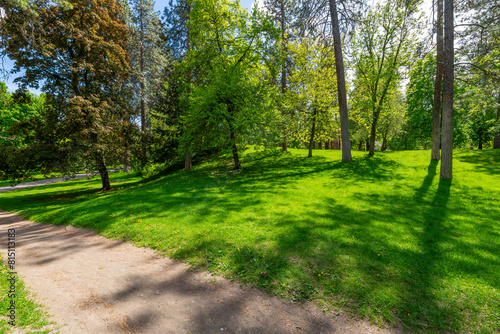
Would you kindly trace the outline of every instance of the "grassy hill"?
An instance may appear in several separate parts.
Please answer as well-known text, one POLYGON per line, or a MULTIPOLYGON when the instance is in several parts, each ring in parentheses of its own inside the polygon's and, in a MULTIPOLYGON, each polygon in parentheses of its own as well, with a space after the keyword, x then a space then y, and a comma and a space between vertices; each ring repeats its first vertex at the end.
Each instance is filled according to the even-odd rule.
POLYGON ((354 163, 341 163, 341 151, 314 151, 315 157, 306 159, 306 150, 293 150, 289 153, 271 155, 249 150, 243 157, 243 170, 231 171, 231 160, 219 159, 202 163, 189 172, 177 171, 147 180, 121 173, 110 174, 115 191, 104 193, 98 192, 100 180, 79 180, 0 194, 0 209, 17 212, 38 222, 84 226, 112 238, 131 240, 139 245, 154 248, 170 256, 244 283, 252 283, 272 294, 299 301, 311 299, 326 309, 342 309, 380 324, 401 325, 412 332, 470 332, 493 333, 500 331, 500 176, 500 151, 456 151, 454 157, 454 181, 444 182, 439 180, 439 163, 430 163, 430 151, 380 152, 369 158, 365 152, 353 152, 354 163))

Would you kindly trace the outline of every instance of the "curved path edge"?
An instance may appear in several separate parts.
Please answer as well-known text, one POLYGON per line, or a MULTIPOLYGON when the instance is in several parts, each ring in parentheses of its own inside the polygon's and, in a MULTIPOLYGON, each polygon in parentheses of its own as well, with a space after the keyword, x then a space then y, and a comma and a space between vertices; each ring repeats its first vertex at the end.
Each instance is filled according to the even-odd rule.
MULTIPOLYGON (((7 230, 12 228, 16 229, 16 270, 40 302, 47 306, 53 320, 59 325, 60 333, 264 333, 395 333, 395 330, 381 329, 366 322, 349 319, 342 315, 325 314, 316 307, 309 304, 300 305, 286 302, 276 297, 271 297, 256 289, 240 285, 204 272, 191 271, 188 265, 160 256, 150 249, 136 247, 130 243, 108 239, 86 229, 35 223, 24 219, 18 215, 0 210, 0 244, 6 246, 7 230)), ((2 247, 1 254, 6 257, 6 247, 2 247)))

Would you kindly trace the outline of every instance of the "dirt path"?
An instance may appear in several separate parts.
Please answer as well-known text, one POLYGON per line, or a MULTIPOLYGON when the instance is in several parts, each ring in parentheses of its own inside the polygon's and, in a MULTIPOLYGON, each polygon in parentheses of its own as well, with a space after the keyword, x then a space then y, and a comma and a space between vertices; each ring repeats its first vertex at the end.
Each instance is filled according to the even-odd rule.
MULTIPOLYGON (((61 182, 88 177, 87 173, 82 173, 74 175, 54 178, 40 180, 36 181, 17 184, 13 186, 6 186, 0 187, 0 193, 5 192, 38 186, 61 182)), ((108 172, 114 172, 120 169, 118 168, 114 169, 109 169, 108 172)), ((99 175, 99 172, 92 172, 92 175, 99 175)))
POLYGON ((17 184, 13 186, 6 186, 0 187, 0 193, 5 192, 21 189, 39 186, 54 183, 62 182, 74 179, 78 179, 82 178, 87 177, 87 174, 83 173, 84 174, 77 174, 73 176, 68 176, 55 178, 47 179, 36 181, 17 184))
MULTIPOLYGON (((341 315, 325 314, 315 307, 289 304, 249 287, 242 287, 223 278, 214 277, 207 273, 190 271, 188 266, 160 256, 150 249, 136 247, 128 243, 110 240, 84 229, 33 223, 11 213, 0 211, 0 244, 5 246, 7 229, 16 228, 16 269, 29 288, 37 294, 37 299, 47 306, 60 328, 61 333, 265 333, 394 333, 394 331, 379 329, 364 322, 352 321, 341 315)), ((2 256, 6 256, 6 249, 1 249, 2 256)))

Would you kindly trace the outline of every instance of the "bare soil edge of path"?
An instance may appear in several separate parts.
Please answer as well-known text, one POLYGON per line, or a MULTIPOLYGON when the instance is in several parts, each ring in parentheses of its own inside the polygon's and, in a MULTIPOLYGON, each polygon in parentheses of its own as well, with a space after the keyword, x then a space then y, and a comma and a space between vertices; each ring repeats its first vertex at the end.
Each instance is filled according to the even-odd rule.
MULTIPOLYGON (((150 249, 137 247, 127 242, 110 240, 91 231, 70 226, 57 226, 30 222, 17 215, 0 210, 0 244, 6 246, 8 228, 16 228, 16 270, 31 291, 35 292, 38 301, 47 306, 61 333, 284 333, 400 333, 395 329, 381 329, 365 321, 353 320, 343 315, 325 314, 312 304, 293 304, 275 297, 271 297, 256 289, 240 285, 204 272, 191 271, 188 265, 160 256, 150 249)), ((1 248, 2 257, 6 255, 6 247, 1 248)))
MULTIPOLYGON (((71 180, 85 178, 89 178, 96 175, 99 175, 99 172, 90 172, 88 173, 82 173, 54 178, 50 178, 36 181, 21 183, 10 186, 4 186, 0 187, 0 193, 5 192, 28 188, 45 185, 55 183, 63 182, 71 180)), ((119 170, 122 168, 114 168, 107 171, 110 172, 114 172, 119 170)))

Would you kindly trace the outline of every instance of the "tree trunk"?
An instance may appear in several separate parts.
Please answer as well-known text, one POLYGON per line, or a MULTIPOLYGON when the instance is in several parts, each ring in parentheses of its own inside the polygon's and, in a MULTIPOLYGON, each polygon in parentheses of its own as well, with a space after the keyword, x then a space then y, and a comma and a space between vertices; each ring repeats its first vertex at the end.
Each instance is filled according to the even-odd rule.
POLYGON ((312 151, 314 143, 315 128, 316 112, 317 112, 315 108, 313 112, 312 127, 310 140, 309 147, 309 152, 308 157, 312 157, 312 151))
POLYGON ((370 138, 366 139, 366 145, 365 150, 368 151, 369 151, 370 147, 370 139, 368 139, 370 138))
POLYGON ((348 123, 348 113, 346 92, 344 68, 343 58, 341 44, 340 31, 338 19, 338 15, 335 0, 329 0, 329 3, 334 44, 334 50, 336 69, 338 96, 339 109, 341 125, 342 147, 342 161, 345 162, 352 161, 348 123))
POLYGON ((425 139, 423 142, 423 150, 427 150, 427 145, 425 139))
MULTIPOLYGON (((500 149, 500 130, 498 131, 497 131, 495 135, 493 148, 496 149, 500 149)), ((497 126, 499 125, 500 121, 500 94, 499 96, 499 105, 497 109, 497 116, 496 120, 497 122, 497 126)))
MULTIPOLYGON (((286 74, 286 59, 287 45, 285 33, 285 15, 284 0, 281 0, 281 8, 280 23, 282 34, 282 52, 283 56, 281 70, 281 91, 284 96, 287 87, 286 74)), ((285 138, 282 144, 282 151, 285 152, 287 151, 287 142, 285 138)), ((285 113, 284 109, 282 112, 285 113)))
POLYGON ((234 162, 234 170, 240 169, 241 167, 237 148, 235 135, 233 131, 230 132, 230 136, 233 146, 233 150, 232 150, 234 162))
POLYGON ((129 147, 126 147, 125 150, 124 155, 123 166, 123 170, 126 174, 127 173, 131 172, 130 159, 130 151, 129 147))
MULTIPOLYGON (((97 169, 101 177, 102 185, 101 191, 106 191, 111 189, 108 172, 106 166, 104 158, 104 154, 100 148, 94 148, 94 157, 96 164, 97 169)), ((90 140, 91 144, 95 147, 97 144, 97 134, 91 131, 90 136, 90 140)))
POLYGON ((483 139, 482 134, 479 138, 478 149, 481 150, 483 149, 483 139))
POLYGON ((319 142, 318 143, 318 149, 322 150, 323 149, 323 145, 321 141, 319 142))
POLYGON ((378 119, 378 117, 374 117, 374 119, 372 123, 369 141, 369 156, 373 156, 374 154, 375 145, 376 131, 376 126, 378 119))
MULTIPOLYGON (((185 163, 184 170, 187 171, 192 169, 192 155, 190 150, 188 150, 185 157, 185 163)), ((187 30, 186 43, 186 56, 190 51, 190 29, 188 25, 186 32, 187 30)), ((188 20, 190 16, 190 12, 191 8, 188 4, 186 16, 187 14, 186 20, 188 20)), ((191 81, 191 77, 189 76, 187 80, 188 80, 189 83, 191 81)), ((188 89, 188 95, 190 92, 189 87, 188 89)))
POLYGON ((441 105, 442 83, 443 78, 444 60, 443 30, 443 0, 437 0, 437 61, 435 83, 434 91, 433 110, 432 137, 432 144, 431 159, 436 160, 440 160, 440 139, 441 105))
POLYGON ((96 162, 97 168, 100 174, 102 183, 102 191, 106 191, 111 189, 109 177, 107 169, 105 163, 103 151, 99 150, 96 153, 96 162))
POLYGON ((362 150, 363 142, 364 141, 360 140, 358 146, 358 151, 361 151, 362 150))
POLYGON ((387 149, 387 133, 383 134, 383 140, 381 148, 381 151, 386 151, 387 149))
POLYGON ((192 169, 192 161, 191 152, 188 151, 185 158, 185 163, 184 170, 187 171, 192 169))
POLYGON ((140 14, 140 36, 141 40, 140 51, 140 66, 141 74, 140 81, 141 79, 140 86, 141 91, 140 94, 140 106, 141 128, 141 164, 143 168, 147 163, 147 147, 146 130, 145 91, 144 63, 144 37, 143 14, 143 9, 141 5, 140 14))
POLYGON ((128 115, 125 120, 126 127, 125 130, 125 136, 124 134, 125 140, 125 149, 123 159, 123 170, 126 174, 127 173, 131 172, 130 159, 130 154, 131 132, 131 127, 132 125, 130 121, 130 115, 128 115))
POLYGON ((442 151, 440 175, 441 179, 452 179, 452 166, 453 144, 453 135, 452 131, 453 127, 453 103, 454 71, 454 17, 453 0, 445 0, 445 12, 444 23, 445 27, 444 52, 444 65, 443 88, 442 132, 442 136, 441 143, 442 151))

